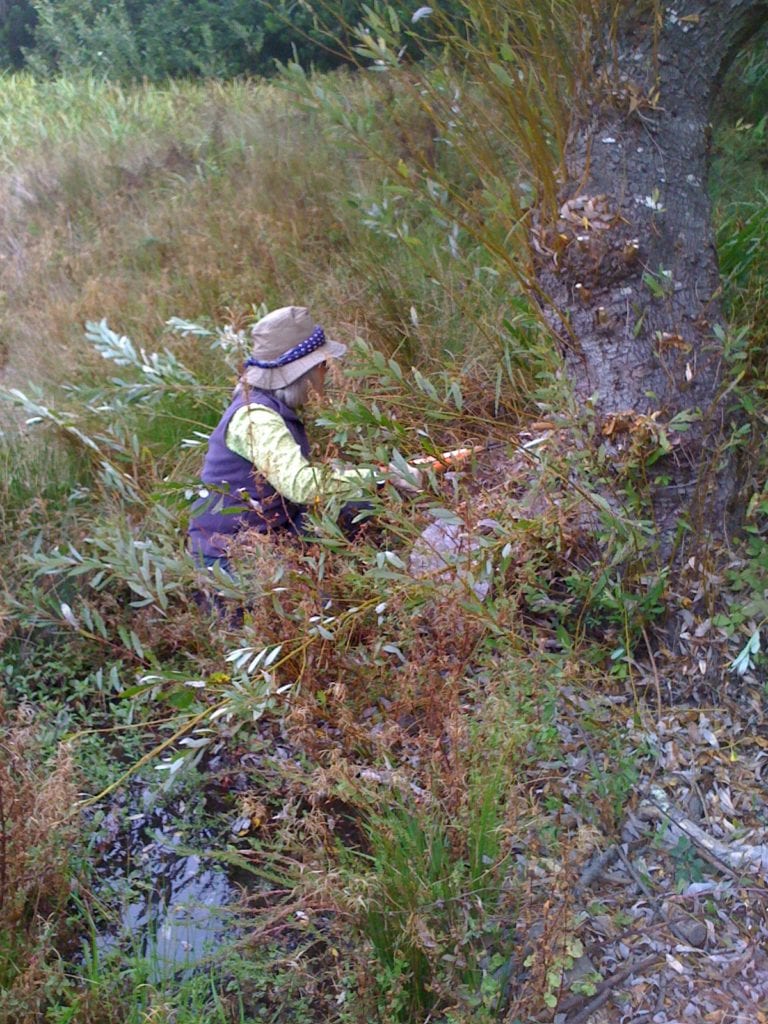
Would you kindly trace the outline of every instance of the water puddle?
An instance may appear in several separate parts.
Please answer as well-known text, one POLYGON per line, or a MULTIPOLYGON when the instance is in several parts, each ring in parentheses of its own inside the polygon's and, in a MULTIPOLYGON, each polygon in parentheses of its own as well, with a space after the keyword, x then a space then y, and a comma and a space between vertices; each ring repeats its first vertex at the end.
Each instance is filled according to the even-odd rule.
POLYGON ((97 937, 96 948, 103 956, 120 950, 145 960, 151 981, 192 968, 216 948, 224 938, 233 938, 232 907, 237 901, 239 889, 224 866, 205 856, 205 850, 219 851, 227 843, 211 829, 195 823, 200 816, 195 805, 205 801, 199 792, 193 800, 180 798, 166 802, 157 789, 135 783, 111 804, 95 833, 94 844, 98 860, 96 894, 103 911, 103 925, 97 937))

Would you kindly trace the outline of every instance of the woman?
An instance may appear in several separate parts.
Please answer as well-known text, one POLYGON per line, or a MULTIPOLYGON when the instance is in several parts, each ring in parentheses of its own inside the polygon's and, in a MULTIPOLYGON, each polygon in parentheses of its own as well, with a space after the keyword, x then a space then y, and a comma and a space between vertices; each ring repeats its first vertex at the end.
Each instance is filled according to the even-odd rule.
MULTIPOLYGON (((194 508, 189 530, 189 547, 197 562, 211 567, 218 563, 228 572, 227 557, 232 540, 244 528, 265 534, 281 531, 304 534, 306 508, 335 495, 344 500, 359 496, 366 487, 382 477, 374 469, 334 469, 309 463, 310 445, 299 413, 311 390, 323 394, 327 360, 342 357, 347 347, 327 337, 305 308, 290 306, 273 311, 258 321, 252 329, 253 349, 230 404, 210 437, 201 477, 204 487, 194 508)), ((390 473, 391 481, 414 491, 413 483, 390 473)), ((413 482, 419 481, 418 470, 413 470, 413 482)))

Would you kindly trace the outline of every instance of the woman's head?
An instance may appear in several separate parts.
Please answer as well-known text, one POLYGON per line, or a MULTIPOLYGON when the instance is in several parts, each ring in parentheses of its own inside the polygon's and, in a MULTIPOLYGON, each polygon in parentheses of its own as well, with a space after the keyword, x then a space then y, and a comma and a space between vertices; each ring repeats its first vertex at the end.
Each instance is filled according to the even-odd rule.
POLYGON ((288 406, 294 409, 300 408, 306 404, 309 398, 310 391, 314 390, 319 397, 323 395, 326 372, 326 362, 317 364, 286 386, 281 388, 267 389, 263 388, 259 390, 268 390, 288 406))
MULTIPOLYGON (((288 306, 275 310, 258 321, 252 329, 253 348, 251 356, 246 360, 243 381, 251 387, 273 391, 286 389, 309 373, 316 367, 330 359, 342 356, 346 350, 346 346, 325 336, 323 328, 315 322, 305 307, 288 306)), ((315 377, 319 379, 319 370, 315 377)))

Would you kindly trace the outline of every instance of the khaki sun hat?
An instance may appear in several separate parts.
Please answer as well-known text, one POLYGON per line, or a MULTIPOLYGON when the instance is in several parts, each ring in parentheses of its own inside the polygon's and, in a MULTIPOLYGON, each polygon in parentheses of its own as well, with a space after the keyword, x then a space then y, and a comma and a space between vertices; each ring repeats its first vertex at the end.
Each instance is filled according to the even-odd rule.
POLYGON ((251 355, 245 362, 244 380, 251 386, 270 390, 288 386, 317 364, 343 355, 347 347, 339 342, 325 337, 324 329, 316 323, 305 307, 288 306, 272 311, 257 322, 252 328, 253 350, 251 355))

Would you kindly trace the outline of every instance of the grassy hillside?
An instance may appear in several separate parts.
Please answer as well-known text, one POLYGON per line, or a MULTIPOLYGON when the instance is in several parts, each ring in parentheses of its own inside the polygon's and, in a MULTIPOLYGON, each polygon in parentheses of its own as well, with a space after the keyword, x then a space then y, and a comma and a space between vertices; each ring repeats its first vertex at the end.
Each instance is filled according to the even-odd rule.
MULTIPOLYGON (((733 785, 731 801, 707 799, 708 827, 757 835, 765 824, 753 781, 765 695, 759 649, 765 619, 764 466, 752 458, 748 541, 712 585, 722 600, 666 591, 666 580, 620 569, 646 525, 606 509, 585 433, 578 445, 555 351, 523 294, 527 255, 519 245, 519 215, 545 185, 531 161, 558 140, 542 136, 528 156, 504 125, 509 112, 498 84, 435 68, 427 77, 305 76, 295 68, 279 82, 120 88, 100 83, 0 78, 0 344, 4 397, 0 446, 3 585, 0 602, 3 753, 0 778, 0 1022, 428 1022, 552 1021, 555 1005, 576 1016, 634 960, 652 979, 623 993, 638 1014, 657 1000, 657 959, 681 958, 693 1001, 708 990, 686 922, 725 931, 727 918, 750 930, 761 903, 731 870, 728 887, 713 893, 719 871, 692 842, 645 823, 660 785, 693 802, 701 770, 733 785), (246 544, 238 583, 218 581, 225 595, 248 606, 242 626, 209 618, 193 599, 200 582, 184 554, 184 532, 205 436, 223 408, 259 311, 288 303, 304 304, 352 350, 333 382, 333 406, 311 411, 316 452, 373 464, 473 443, 489 446, 458 474, 434 476, 415 501, 384 489, 374 529, 352 546, 339 535, 331 508, 319 517, 317 546, 246 544), (120 914, 103 894, 103 862, 138 810, 127 776, 144 772, 154 801, 167 800, 184 842, 205 839, 207 861, 236 865, 251 894, 229 925, 233 936, 189 976, 159 975, 144 950, 126 944, 108 951, 95 940, 120 914), (410 558, 420 532, 433 523, 466 538, 451 562, 415 576, 410 558), (666 654, 654 627, 669 599, 691 609, 687 631, 666 654), (460 86, 467 100, 449 146, 433 142, 460 86), (711 649, 740 662, 714 687, 700 667, 711 649), (705 907, 694 886, 712 880, 705 907)), ((764 202, 753 174, 729 192, 724 168, 717 198, 741 402, 756 422, 763 414, 764 202)), ((719 137, 729 163, 754 126, 719 137)), ((728 927, 732 950, 744 936, 728 927)))

